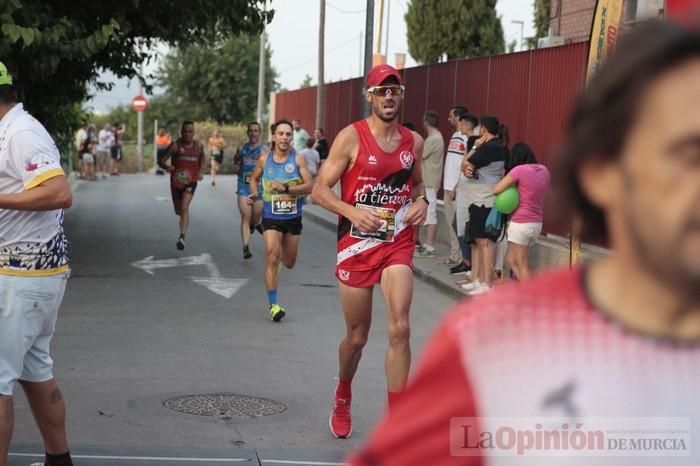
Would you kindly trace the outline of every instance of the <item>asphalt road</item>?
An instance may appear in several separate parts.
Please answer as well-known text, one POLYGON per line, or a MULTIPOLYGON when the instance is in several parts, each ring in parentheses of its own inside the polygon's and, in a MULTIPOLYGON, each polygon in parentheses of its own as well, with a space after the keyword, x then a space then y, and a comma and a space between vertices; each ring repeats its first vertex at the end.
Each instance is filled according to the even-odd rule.
MULTIPOLYGON (((278 294, 289 315, 279 324, 269 322, 263 281, 263 249, 260 235, 253 236, 251 261, 242 260, 233 177, 221 177, 215 189, 206 178, 196 192, 192 207, 192 222, 185 251, 176 251, 177 220, 171 208, 167 178, 160 176, 133 175, 77 184, 73 204, 66 217, 67 232, 72 243, 72 271, 53 344, 57 376, 67 401, 69 437, 78 465, 335 464, 362 442, 384 409, 386 392, 383 367, 386 342, 385 308, 380 294, 376 293, 373 329, 353 389, 354 434, 350 440, 333 439, 328 430, 328 418, 337 370, 337 346, 345 332, 334 274, 335 251, 334 233, 306 220, 296 269, 283 271, 278 294), (200 397, 201 404, 183 402, 180 396, 217 394, 259 397, 262 401, 240 399, 236 410, 218 407, 214 416, 188 414, 168 408, 195 411, 214 405, 218 397, 200 397), (248 418, 267 409, 278 414, 248 418)), ((414 355, 418 355, 427 335, 454 300, 417 281, 412 312, 414 355)), ((11 461, 12 466, 29 464, 42 451, 39 435, 20 391, 16 399, 16 424, 11 461)))

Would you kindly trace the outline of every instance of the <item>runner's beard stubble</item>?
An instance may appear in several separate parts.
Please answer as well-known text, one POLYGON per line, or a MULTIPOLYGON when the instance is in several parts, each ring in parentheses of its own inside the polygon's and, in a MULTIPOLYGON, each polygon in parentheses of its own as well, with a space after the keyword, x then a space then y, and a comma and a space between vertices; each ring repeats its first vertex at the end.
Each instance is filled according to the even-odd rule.
POLYGON ((384 101, 379 103, 373 103, 372 108, 373 114, 383 121, 387 123, 392 122, 398 118, 400 109, 400 102, 394 102, 394 107, 392 108, 393 112, 390 116, 384 116, 383 112, 384 106, 384 101))

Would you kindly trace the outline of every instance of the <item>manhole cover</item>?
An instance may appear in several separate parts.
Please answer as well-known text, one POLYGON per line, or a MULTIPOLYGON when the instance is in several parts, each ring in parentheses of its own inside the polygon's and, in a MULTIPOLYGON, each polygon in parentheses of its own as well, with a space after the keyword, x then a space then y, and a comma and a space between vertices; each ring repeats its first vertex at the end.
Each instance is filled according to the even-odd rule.
POLYGON ((221 418, 241 418, 246 419, 279 414, 286 410, 286 406, 273 400, 242 395, 223 393, 219 394, 187 395, 171 398, 163 402, 163 406, 180 413, 221 418))

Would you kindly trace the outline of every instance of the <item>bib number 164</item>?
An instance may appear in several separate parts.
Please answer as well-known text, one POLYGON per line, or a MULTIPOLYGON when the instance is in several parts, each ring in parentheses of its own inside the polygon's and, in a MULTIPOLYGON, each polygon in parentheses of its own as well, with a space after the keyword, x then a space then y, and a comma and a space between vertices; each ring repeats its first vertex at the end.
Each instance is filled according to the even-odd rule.
POLYGON ((290 195, 276 195, 272 197, 272 210, 273 214, 297 214, 297 202, 296 196, 290 195))

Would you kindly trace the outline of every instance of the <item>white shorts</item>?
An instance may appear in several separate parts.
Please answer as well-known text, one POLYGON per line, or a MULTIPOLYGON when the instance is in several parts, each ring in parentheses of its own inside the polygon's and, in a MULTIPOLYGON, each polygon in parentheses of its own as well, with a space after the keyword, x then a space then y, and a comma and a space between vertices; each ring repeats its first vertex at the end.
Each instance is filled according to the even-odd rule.
POLYGON ((85 153, 82 158, 83 162, 87 164, 94 164, 95 162, 95 158, 93 154, 89 153, 85 153))
POLYGON ((425 192, 426 198, 428 202, 428 207, 427 216, 424 225, 433 225, 437 224, 437 193, 438 189, 434 188, 426 187, 425 192))
POLYGON ((0 395, 12 395, 15 383, 19 380, 34 382, 43 382, 53 379, 53 361, 49 353, 50 343, 54 333, 58 310, 62 301, 69 272, 58 275, 43 277, 14 276, 0 275, 0 395))
POLYGON ((517 223, 510 220, 507 230, 507 240, 515 244, 530 247, 534 246, 542 230, 542 223, 517 223))
POLYGON ((456 205, 456 216, 457 236, 460 237, 465 235, 465 223, 470 220, 469 207, 472 203, 472 197, 469 187, 463 182, 461 181, 457 186, 455 203, 456 205))

